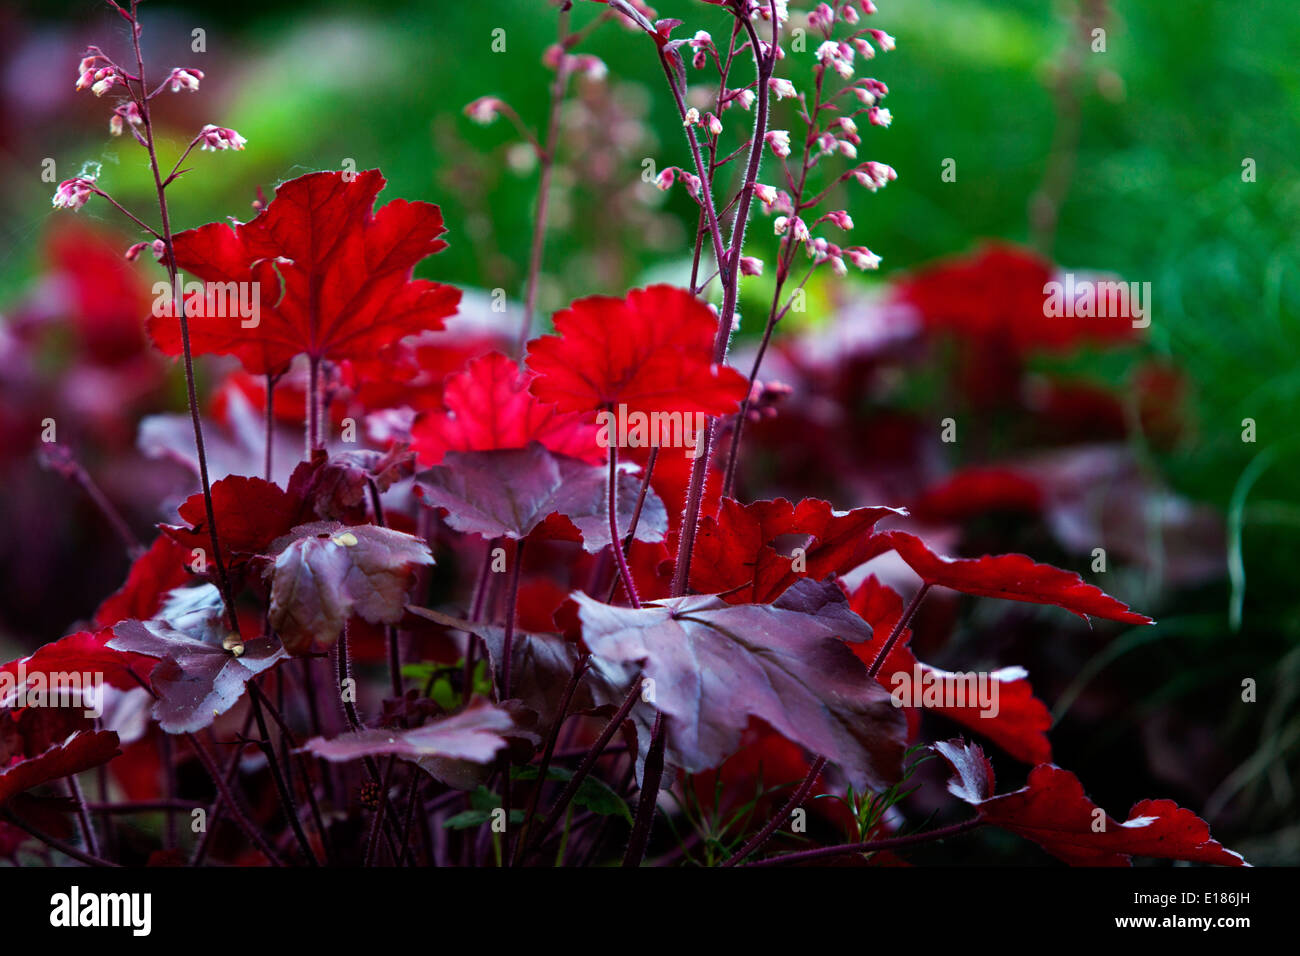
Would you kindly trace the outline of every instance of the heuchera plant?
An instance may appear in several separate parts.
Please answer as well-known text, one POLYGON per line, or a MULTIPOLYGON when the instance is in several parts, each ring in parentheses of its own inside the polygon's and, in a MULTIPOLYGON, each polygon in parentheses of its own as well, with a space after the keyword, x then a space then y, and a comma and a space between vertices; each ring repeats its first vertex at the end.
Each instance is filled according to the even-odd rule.
MULTIPOLYGON (((156 217, 129 211, 88 175, 59 184, 53 204, 73 210, 102 199, 145 233, 128 258, 150 251, 171 280, 146 322, 154 346, 183 360, 199 487, 135 560, 123 588, 103 601, 91 625, 2 668, 18 689, 0 703, 0 812, 5 823, 85 864, 105 864, 113 815, 92 820, 76 776, 94 768, 163 780, 168 814, 189 810, 177 778, 194 764, 211 779, 204 826, 186 847, 170 824, 152 861, 266 864, 523 865, 652 860, 764 866, 844 858, 873 863, 986 825, 1021 835, 1069 865, 1127 865, 1133 855, 1242 866, 1195 814, 1166 800, 1142 800, 1120 821, 1092 803, 1076 776, 1052 763, 1049 713, 1018 666, 988 673, 1001 703, 993 715, 960 694, 967 677, 921 663, 909 645, 919 606, 934 589, 1056 607, 1082 617, 1140 626, 1152 621, 1079 577, 1021 554, 950 557, 901 506, 838 507, 822 499, 737 500, 745 424, 769 417, 783 390, 757 378, 775 330, 816 270, 876 269, 878 256, 832 239, 855 229, 846 211, 823 208, 842 184, 881 190, 897 176, 887 164, 858 160, 864 127, 888 128, 887 86, 856 71, 895 42, 870 26, 871 0, 822 2, 809 12, 812 74, 784 76, 787 0, 710 0, 730 25, 720 39, 663 19, 635 0, 612 0, 587 29, 570 31, 570 2, 561 3, 548 131, 535 137, 506 103, 488 96, 467 108, 474 120, 509 119, 538 153, 542 178, 520 339, 451 337, 461 292, 412 272, 445 246, 440 208, 423 201, 376 201, 385 181, 378 170, 311 173, 281 184, 250 220, 174 232, 167 203, 192 149, 244 150, 235 130, 205 125, 170 167, 162 162, 149 109, 157 97, 197 90, 204 74, 184 67, 147 79, 137 7, 108 1, 132 31, 126 64, 93 47, 80 64, 77 87, 115 100, 109 127, 145 150, 157 192, 156 217), (682 164, 656 174, 661 189, 681 183, 699 208, 690 282, 578 299, 553 317, 554 334, 532 337, 551 171, 560 160, 555 118, 572 75, 603 76, 601 61, 574 51, 591 29, 613 18, 642 33, 660 63, 684 132, 682 164), (257 402, 267 421, 262 466, 211 480, 193 356, 230 355, 243 366, 220 387, 222 401, 257 402), (949 795, 974 810, 952 825, 915 829, 901 810, 928 750, 950 765, 949 795), (1031 768, 1024 788, 998 793, 990 761, 976 743, 918 740, 918 709, 938 711, 1031 768), (776 281, 752 365, 739 371, 728 362, 742 279, 768 269, 776 281), (102 674, 106 707, 33 707, 29 692, 60 671, 102 674), (304 454, 277 484, 272 434, 286 415, 302 421, 304 454), (844 583, 864 563, 891 553, 920 579, 908 600, 874 574, 844 583), (749 797, 707 811, 709 773, 722 769, 749 797), (794 771, 772 787, 731 760, 758 745, 769 766, 794 771), (124 745, 117 711, 147 694, 149 727, 124 745), (819 841, 787 832, 793 815, 815 807, 819 841), (356 657, 388 669, 386 686, 357 680, 356 657), (774 126, 780 100, 789 100, 792 130, 774 126), (936 691, 909 697, 898 690, 912 678, 936 691), (746 237, 756 205, 772 225, 746 237), (356 413, 366 415, 368 448, 356 436, 356 413), (655 812, 670 794, 683 812, 655 812)), ((1035 486, 1010 474, 981 473, 924 500, 931 514, 968 500, 1033 500, 1035 486)), ((947 274, 902 291, 921 303, 955 297, 947 274)))

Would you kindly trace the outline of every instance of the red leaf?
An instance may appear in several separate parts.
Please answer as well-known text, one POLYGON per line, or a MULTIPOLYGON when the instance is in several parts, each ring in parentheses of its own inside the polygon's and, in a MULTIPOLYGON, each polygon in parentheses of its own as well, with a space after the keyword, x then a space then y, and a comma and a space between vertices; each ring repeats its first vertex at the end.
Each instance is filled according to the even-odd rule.
POLYGON ((9 706, 10 691, 17 688, 6 685, 22 676, 29 681, 33 675, 44 674, 46 687, 50 687, 50 675, 69 675, 98 674, 106 684, 122 689, 129 689, 141 686, 131 672, 144 678, 155 663, 146 658, 112 649, 106 645, 113 635, 111 629, 106 628, 97 632, 84 631, 75 633, 43 646, 28 657, 0 665, 0 706, 9 706))
MULTIPOLYGON (((930 688, 932 705, 921 692, 919 703, 922 708, 940 713, 985 736, 1015 758, 1031 764, 1051 761, 1052 752, 1047 733, 1051 726, 1051 716, 1045 705, 1035 697, 1023 668, 1005 668, 982 676, 993 683, 988 692, 996 692, 997 713, 990 714, 969 699, 969 678, 932 667, 917 660, 908 646, 911 630, 906 628, 895 643, 877 676, 878 682, 895 694, 895 704, 903 698, 902 689, 930 688), (961 701, 950 706, 946 701, 961 701)), ((902 600, 895 591, 877 580, 874 575, 868 577, 850 597, 850 607, 873 626, 871 642, 852 646, 852 650, 868 665, 874 661, 904 610, 902 600)))
MULTIPOLYGON (((668 515, 670 533, 679 533, 688 494, 690 475, 694 460, 688 448, 661 447, 658 452, 650 486, 663 503, 668 515)), ((716 464, 716 457, 711 455, 712 460, 706 477, 700 515, 715 515, 720 503, 723 472, 716 464)), ((644 470, 648 467, 651 448, 629 448, 620 450, 619 460, 636 462, 644 470)))
POLYGON ((148 349, 140 328, 140 315, 150 302, 149 290, 142 274, 121 255, 126 240, 116 233, 106 232, 82 222, 64 218, 50 234, 45 251, 51 273, 44 295, 55 294, 66 309, 66 318, 71 319, 89 356, 96 362, 107 365, 124 362, 148 349))
POLYGON ((1212 839, 1207 822, 1169 800, 1142 800, 1133 806, 1126 821, 1117 822, 1088 799, 1077 776, 1052 764, 1041 764, 1032 770, 1025 788, 995 797, 993 769, 978 746, 955 740, 934 745, 957 773, 948 784, 951 793, 977 807, 982 820, 1030 839, 1061 860, 1075 866, 1128 866, 1132 855, 1234 866, 1247 865, 1242 857, 1212 839))
POLYGON ((826 501, 806 498, 796 506, 784 498, 743 505, 733 499, 723 499, 716 518, 706 516, 700 525, 691 564, 691 588, 700 593, 721 593, 729 603, 766 603, 776 598, 798 579, 806 576, 818 580, 851 570, 880 552, 871 533, 875 524, 886 515, 905 515, 906 511, 885 507, 867 507, 836 513, 826 501), (771 546, 773 540, 783 535, 804 535, 808 540, 798 542, 803 551, 801 570, 796 570, 794 561, 771 546))
POLYGON ((57 744, 40 754, 23 758, 0 770, 0 805, 4 804, 14 796, 45 783, 87 770, 108 762, 120 752, 118 734, 112 731, 77 732, 61 744, 57 744))
MULTIPOLYGON (((872 626, 872 636, 870 642, 854 645, 852 649, 869 666, 884 646, 904 609, 900 596, 891 588, 883 584, 873 575, 869 575, 849 597, 850 608, 872 626)), ((918 662, 908 645, 912 634, 910 628, 902 631, 876 677, 886 687, 890 686, 888 678, 899 672, 912 673, 918 662)))
MULTIPOLYGON (((341 381, 352 391, 355 402, 368 411, 406 412, 437 411, 442 409, 444 385, 448 377, 464 369, 466 363, 488 352, 508 347, 512 337, 501 333, 474 327, 483 318, 474 311, 483 309, 480 303, 467 303, 462 299, 456 322, 451 328, 410 336, 368 358, 350 360, 340 365, 341 381)), ((409 421, 403 427, 409 436, 409 421)), ((369 427, 373 438, 375 429, 373 424, 369 427)))
POLYGON ((931 706, 927 701, 923 706, 947 717, 986 737, 1016 759, 1032 765, 1052 760, 1052 749, 1046 733, 1051 727, 1051 716, 1044 703, 1035 696, 1026 671, 1019 667, 1010 667, 977 676, 989 681, 989 691, 996 703, 996 712, 986 712, 979 703, 970 701, 970 675, 950 673, 921 663, 911 676, 933 683, 935 694, 946 703, 931 706), (952 705, 946 701, 964 701, 952 705))
POLYGON ((1085 583, 1078 574, 1035 562, 1024 554, 989 555, 975 559, 950 558, 932 552, 919 537, 900 531, 888 531, 875 536, 879 543, 894 551, 929 585, 937 585, 974 595, 1058 606, 1086 619, 1091 616, 1133 624, 1152 624, 1153 620, 1132 610, 1096 587, 1085 583))
POLYGON ((555 404, 563 411, 592 411, 608 406, 626 405, 628 411, 722 414, 736 411, 747 390, 747 381, 734 369, 714 365, 711 358, 719 318, 702 302, 683 289, 658 284, 643 290, 632 290, 625 299, 597 296, 579 300, 553 317, 557 335, 538 338, 528 344, 528 365, 537 375, 531 386, 536 397, 555 404))
MULTIPOLYGON (((445 231, 440 210, 430 203, 393 200, 374 212, 375 199, 386 182, 376 169, 353 174, 326 172, 308 174, 280 185, 270 205, 251 222, 232 227, 216 222, 175 236, 176 261, 182 270, 208 282, 260 283, 258 325, 246 328, 244 316, 195 315, 189 324, 195 353, 235 354, 250 372, 282 372, 297 353, 333 361, 367 357, 415 332, 441 328, 444 318, 455 313, 460 291, 433 281, 412 279, 413 266, 447 246, 437 237, 445 231)), ((182 351, 176 318, 164 315, 151 318, 148 328, 156 344, 169 355, 182 351)))
POLYGON ((493 450, 523 448, 535 439, 552 451, 594 463, 604 461, 604 453, 595 443, 596 428, 576 413, 560 413, 553 405, 540 401, 527 389, 534 376, 497 351, 472 360, 461 372, 448 376, 444 383, 443 409, 421 415, 411 428, 411 445, 425 466, 438 465, 448 450, 493 450))
MULTIPOLYGON (((275 539, 287 533, 306 516, 302 499, 261 478, 240 476, 230 476, 212 484, 211 491, 223 555, 234 565, 251 556, 264 553, 275 539)), ((189 527, 162 525, 163 531, 184 548, 187 556, 191 549, 202 548, 209 562, 212 558, 204 496, 200 493, 190 496, 177 511, 189 527)))
MULTIPOLYGON (((280 292, 280 278, 273 262, 251 254, 245 246, 240 230, 225 223, 211 223, 173 236, 173 245, 180 270, 204 281, 206 289, 235 289, 234 297, 223 296, 222 308, 208 308, 204 297, 187 293, 184 299, 193 354, 234 354, 250 372, 281 374, 303 346, 274 318, 274 307, 280 292), (246 328, 240 310, 256 303, 258 327, 246 328)), ((146 327, 153 342, 165 355, 176 356, 183 354, 183 341, 170 290, 156 300, 146 327)))

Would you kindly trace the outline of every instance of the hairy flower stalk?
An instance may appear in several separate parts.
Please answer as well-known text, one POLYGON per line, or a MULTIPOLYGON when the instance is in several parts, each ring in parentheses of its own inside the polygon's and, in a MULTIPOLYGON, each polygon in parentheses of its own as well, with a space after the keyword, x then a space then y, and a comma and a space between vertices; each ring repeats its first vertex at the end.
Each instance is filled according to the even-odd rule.
MULTIPOLYGON (((708 181, 711 173, 703 166, 693 132, 688 128, 688 137, 703 186, 703 200, 713 236, 723 299, 713 351, 713 361, 719 365, 725 361, 736 311, 740 273, 739 263, 750 206, 755 192, 767 125, 770 93, 769 82, 775 67, 779 36, 779 24, 775 0, 769 0, 772 26, 771 44, 765 52, 747 13, 738 6, 732 9, 748 35, 757 74, 757 109, 744 180, 737 203, 730 244, 724 249, 708 181)), ((671 592, 675 596, 684 594, 688 585, 691 560, 716 421, 711 421, 700 438, 702 448, 692 464, 671 592)), ((664 66, 680 110, 684 113, 684 94, 677 89, 674 75, 665 58, 664 66)))
MULTIPOLYGON (((737 198, 729 245, 725 244, 712 193, 713 160, 706 167, 695 133, 691 113, 685 99, 685 73, 679 53, 670 57, 662 43, 658 45, 661 63, 684 126, 700 185, 698 197, 705 213, 723 295, 712 358, 716 366, 725 363, 736 311, 744 235, 757 180, 767 128, 771 79, 779 49, 779 27, 776 0, 767 0, 772 27, 771 42, 765 50, 751 22, 752 11, 748 0, 733 0, 731 11, 746 32, 757 73, 757 107, 742 186, 737 198)), ((697 440, 702 444, 692 465, 671 588, 673 597, 685 594, 716 421, 711 421, 697 440)), ((659 769, 647 762, 634 833, 624 858, 624 866, 639 866, 645 851, 657 801, 668 723, 661 711, 655 722, 648 751, 659 769)), ((621 561, 622 555, 616 534, 612 545, 621 561)), ((629 596, 635 601, 628 576, 629 596)))
MULTIPOLYGON (((91 60, 105 62, 98 72, 117 79, 131 97, 140 130, 138 138, 147 151, 159 207, 161 231, 147 230, 162 241, 163 259, 172 293, 172 308, 180 327, 189 406, 213 560, 218 584, 223 598, 229 628, 237 637, 239 630, 230 583, 222 552, 216 516, 212 501, 211 485, 196 389, 188 321, 174 252, 169 212, 165 190, 176 175, 181 160, 166 179, 161 174, 150 112, 150 99, 166 86, 166 82, 152 94, 148 92, 141 43, 142 27, 137 17, 138 0, 132 0, 129 13, 113 0, 107 0, 108 4, 130 23, 137 73, 132 77, 97 53, 84 61, 79 89, 86 81, 86 68, 91 60)), ((98 96, 103 92, 96 83, 94 90, 98 96)), ((92 182, 88 188, 102 195, 92 182)), ((143 226, 135 216, 129 217, 143 226)))
MULTIPOLYGON (((166 189, 184 171, 179 167, 200 140, 205 149, 242 149, 246 140, 233 130, 206 125, 183 152, 166 178, 161 173, 149 101, 170 85, 173 92, 196 90, 203 72, 177 68, 153 93, 148 90, 141 40, 142 26, 138 17, 138 0, 132 0, 129 12, 113 0, 106 0, 130 25, 137 72, 133 75, 115 64, 94 47, 82 61, 79 89, 89 84, 97 96, 119 84, 131 98, 130 104, 117 110, 109 130, 118 135, 125 123, 148 154, 159 210, 161 231, 150 228, 96 186, 93 179, 85 178, 61 184, 54 203, 74 210, 83 205, 91 193, 103 196, 155 238, 155 246, 168 273, 172 311, 179 325, 186 378, 187 394, 212 559, 227 625, 236 645, 243 645, 228 571, 224 558, 213 500, 195 380, 189 325, 175 253, 166 189)), ((254 696, 254 708, 262 738, 261 745, 270 766, 286 814, 292 824, 305 858, 315 866, 317 861, 298 820, 292 797, 266 732, 255 685, 251 685, 254 696)), ((225 787, 223 775, 192 735, 193 746, 220 791, 225 787)), ((227 797, 233 811, 238 807, 227 797)))
MULTIPOLYGON (((750 388, 734 419, 724 473, 723 494, 730 496, 734 490, 740 443, 749 413, 760 369, 775 330, 817 268, 829 262, 839 275, 845 271, 844 258, 862 270, 878 268, 879 258, 861 246, 843 250, 821 239, 813 240, 807 229, 805 215, 820 205, 834 187, 853 178, 873 192, 895 178, 895 170, 881 163, 867 162, 840 173, 818 195, 807 197, 809 175, 823 156, 837 152, 855 159, 858 140, 854 117, 866 114, 874 125, 888 125, 887 115, 882 123, 877 102, 888 92, 884 84, 874 79, 861 79, 829 95, 826 89, 827 72, 833 70, 845 81, 853 76, 852 57, 855 49, 867 58, 876 55, 867 37, 875 40, 884 51, 894 49, 893 38, 878 30, 865 28, 854 31, 848 44, 831 40, 836 22, 857 23, 857 13, 851 1, 838 0, 820 5, 810 18, 810 27, 821 30, 826 40, 819 49, 814 72, 814 100, 810 109, 800 94, 801 118, 806 125, 802 159, 797 178, 790 172, 784 156, 778 153, 789 195, 773 197, 789 204, 790 216, 775 220, 778 241, 774 291, 764 330, 749 376, 750 388), (804 246, 812 262, 799 283, 782 306, 781 297, 793 269, 795 255, 804 246), (845 114, 835 101, 852 94, 861 105, 851 113, 845 114), (829 111, 834 117, 823 127, 823 116, 829 111)), ((834 211, 819 218, 847 232, 854 226, 844 211, 834 211)))

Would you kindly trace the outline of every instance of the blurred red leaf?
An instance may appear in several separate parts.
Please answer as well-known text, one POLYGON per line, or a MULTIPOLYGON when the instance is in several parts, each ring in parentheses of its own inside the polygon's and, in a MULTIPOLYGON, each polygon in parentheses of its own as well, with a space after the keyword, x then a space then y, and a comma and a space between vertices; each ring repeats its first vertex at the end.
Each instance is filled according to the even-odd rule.
POLYGON ((45 249, 56 295, 60 297, 88 355, 99 364, 117 364, 141 354, 147 347, 140 325, 140 316, 149 303, 149 288, 141 272, 123 257, 126 241, 116 233, 107 232, 73 220, 62 220, 51 232, 45 249))
POLYGON ((106 627, 129 618, 146 619, 156 615, 167 592, 188 582, 191 576, 188 564, 191 558, 190 552, 174 538, 165 533, 159 535, 148 549, 134 561, 123 587, 103 601, 95 613, 94 620, 97 625, 106 627))
MULTIPOLYGON (((30 656, 0 665, 0 674, 9 674, 16 680, 20 672, 28 679, 37 674, 46 675, 46 686, 50 688, 49 675, 59 674, 68 675, 98 674, 106 684, 122 689, 129 689, 141 686, 132 673, 144 678, 154 663, 150 660, 107 647, 113 633, 108 627, 96 632, 84 631, 71 634, 41 647, 30 656)), ((6 706, 5 695, 0 694, 0 706, 6 706)))
POLYGON ((990 243, 974 254, 943 261, 923 268, 896 284, 899 297, 915 307, 930 330, 952 332, 988 345, 1006 347, 1019 354, 1039 349, 1069 350, 1086 343, 1104 343, 1134 339, 1133 319, 1128 315, 1100 317, 1069 316, 1049 317, 1044 308, 1048 296, 1045 287, 1055 276, 1054 265, 1030 250, 1003 243, 990 243))
POLYGON ((1026 476, 1010 469, 991 467, 972 467, 955 472, 940 484, 930 488, 908 508, 918 521, 933 523, 956 523, 990 511, 1009 511, 1038 513, 1043 506, 1044 494, 1038 483, 1026 476))

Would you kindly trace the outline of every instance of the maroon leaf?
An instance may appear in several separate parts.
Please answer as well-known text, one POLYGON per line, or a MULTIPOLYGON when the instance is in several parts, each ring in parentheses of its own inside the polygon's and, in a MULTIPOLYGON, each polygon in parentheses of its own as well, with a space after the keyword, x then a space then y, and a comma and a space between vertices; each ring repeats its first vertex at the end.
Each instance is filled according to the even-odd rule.
MULTIPOLYGON (((204 418, 202 422, 209 477, 214 482, 232 475, 261 475, 264 467, 266 431, 264 414, 239 389, 226 389, 224 413, 219 419, 204 418)), ((188 414, 167 413, 148 416, 140 422, 136 445, 147 458, 170 461, 188 470, 193 476, 191 487, 198 487, 199 468, 194 441, 193 424, 188 414)), ((273 431, 273 479, 283 486, 302 455, 302 431, 280 428, 273 431)))
POLYGON ((149 621, 128 620, 115 625, 109 647, 158 659, 148 679, 157 697, 152 714, 165 732, 176 734, 191 733, 210 725, 217 716, 231 709, 243 694, 245 682, 266 670, 285 656, 284 648, 274 639, 260 637, 237 644, 228 640, 222 598, 213 584, 172 592, 159 617, 149 621))
MULTIPOLYGON (((562 696, 580 654, 580 647, 557 634, 526 632, 515 629, 512 639, 512 676, 511 698, 537 714, 539 726, 549 727, 557 717, 562 696)), ((483 640, 488 651, 491 673, 499 673, 504 651, 504 627, 466 621, 427 608, 407 606, 412 613, 448 628, 475 635, 483 640)), ((569 707, 570 714, 590 712, 611 701, 617 702, 627 691, 626 674, 613 686, 599 674, 588 669, 581 678, 569 707)))
POLYGON ((380 493, 414 472, 415 455, 403 445, 397 444, 385 452, 370 450, 345 451, 329 456, 318 450, 313 460, 300 463, 293 473, 288 486, 289 496, 305 501, 317 518, 360 524, 366 519, 368 490, 371 482, 380 493))
POLYGON ((1058 606, 1086 619, 1091 616, 1135 624, 1152 624, 1153 620, 1136 612, 1094 586, 1085 583, 1078 574, 1035 562, 1024 554, 991 555, 970 559, 945 557, 930 550, 919 537, 900 531, 890 531, 874 536, 884 550, 892 549, 929 585, 938 585, 974 595, 1058 606))
POLYGON ((88 770, 108 762, 120 753, 118 734, 112 731, 76 732, 62 743, 53 745, 42 753, 24 758, 20 757, 12 764, 13 755, 5 754, 6 759, 1 764, 10 764, 0 769, 0 807, 15 796, 42 784, 88 770))
POLYGON ((303 748, 317 756, 333 762, 344 762, 369 756, 394 755, 423 766, 431 758, 461 760, 481 764, 489 763, 507 743, 503 735, 515 729, 515 721, 509 713, 482 698, 475 698, 463 711, 413 729, 365 729, 328 740, 318 737, 308 740, 303 748))
POLYGON ((301 526, 271 546, 278 554, 268 573, 271 580, 270 623, 292 655, 328 648, 336 642, 349 617, 355 615, 371 623, 396 624, 401 618, 417 567, 435 563, 427 545, 416 537, 394 530, 367 525, 349 527, 333 522, 319 522, 301 526))
MULTIPOLYGON (((426 503, 448 510, 447 523, 458 531, 478 534, 486 538, 506 537, 518 539, 525 537, 554 514, 562 515, 580 533, 584 549, 592 554, 609 545, 608 468, 554 453, 534 440, 525 449, 446 453, 444 463, 421 474, 418 478, 426 503)), ((637 541, 653 542, 661 540, 667 528, 667 513, 652 489, 647 494, 635 534, 637 541)), ((628 472, 619 472, 618 517, 620 530, 629 528, 642 481, 628 472)))
POLYGON ((1030 774, 1025 788, 995 797, 992 767, 979 747, 956 740, 935 744, 936 749, 956 771, 948 786, 950 793, 977 807, 982 820, 1032 840, 1059 859, 1076 866, 1129 866, 1133 855, 1233 866, 1247 865, 1242 857, 1213 840, 1206 822, 1170 800, 1143 800, 1134 805, 1124 823, 1113 819, 1088 799, 1076 775, 1051 764, 1038 765, 1030 774))
POLYGON ((692 773, 715 768, 738 749, 751 716, 767 722, 775 731, 840 765, 856 787, 881 787, 898 778, 904 747, 905 721, 882 687, 868 679, 865 667, 843 642, 869 639, 869 628, 849 608, 837 586, 802 580, 772 605, 729 605, 716 596, 693 596, 665 600, 637 609, 609 606, 576 591, 585 640, 598 667, 624 671, 635 666, 653 682, 654 705, 672 720, 667 749, 669 761, 692 773))
MULTIPOLYGON (((265 553, 273 541, 285 534, 304 518, 304 506, 301 497, 281 489, 278 485, 257 477, 231 476, 212 483, 211 492, 223 554, 231 566, 243 564, 252 556, 265 553)), ((186 525, 180 526, 162 525, 163 531, 189 552, 193 549, 201 549, 210 563, 212 556, 204 496, 200 493, 190 496, 177 510, 186 525)))

